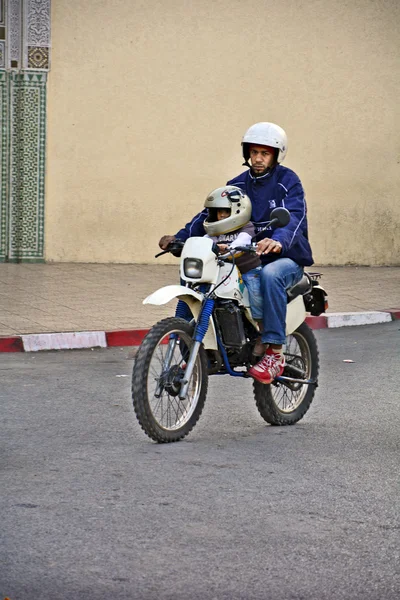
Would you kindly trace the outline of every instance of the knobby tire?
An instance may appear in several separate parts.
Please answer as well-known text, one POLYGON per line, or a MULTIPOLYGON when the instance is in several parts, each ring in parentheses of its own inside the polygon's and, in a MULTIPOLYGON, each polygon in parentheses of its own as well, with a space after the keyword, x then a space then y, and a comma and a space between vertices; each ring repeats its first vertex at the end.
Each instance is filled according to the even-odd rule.
MULTIPOLYGON (((145 433, 152 439, 160 443, 166 443, 178 441, 188 435, 197 422, 203 409, 207 393, 208 384, 207 357, 203 346, 200 347, 196 362, 196 375, 194 372, 191 382, 197 377, 199 386, 197 396, 192 404, 190 404, 189 419, 180 426, 173 425, 169 427, 163 426, 157 419, 151 404, 157 396, 149 397, 150 382, 154 385, 155 371, 152 360, 157 364, 155 357, 159 351, 161 356, 166 345, 161 344, 162 340, 169 334, 182 337, 183 343, 178 348, 186 348, 186 356, 178 355, 180 365, 184 366, 188 351, 193 343, 192 338, 194 326, 183 319, 174 317, 169 317, 155 324, 143 340, 135 358, 132 376, 132 394, 133 406, 138 420, 145 433)), ((171 397, 167 391, 165 403, 170 402, 175 412, 184 411, 179 405, 180 400, 176 394, 171 397)), ((179 368, 179 364, 174 364, 172 368, 179 368)))
MULTIPOLYGON (((303 418, 310 407, 316 390, 316 385, 309 385, 297 386, 304 396, 298 404, 291 411, 289 407, 284 409, 279 405, 278 398, 280 394, 289 398, 291 394, 291 390, 279 382, 267 385, 254 381, 253 386, 256 405, 260 414, 265 421, 272 425, 277 426, 293 425, 303 418)), ((319 354, 316 340, 312 331, 306 323, 302 323, 289 337, 288 335, 286 350, 290 346, 291 338, 295 339, 301 351, 302 359, 308 360, 307 369, 307 377, 316 381, 318 380, 319 365, 319 354)))

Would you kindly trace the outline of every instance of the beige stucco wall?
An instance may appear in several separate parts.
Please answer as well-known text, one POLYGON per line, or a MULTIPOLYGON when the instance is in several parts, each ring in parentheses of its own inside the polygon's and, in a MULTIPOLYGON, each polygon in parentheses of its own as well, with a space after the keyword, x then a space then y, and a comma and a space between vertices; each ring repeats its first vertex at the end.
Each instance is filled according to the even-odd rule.
POLYGON ((317 264, 400 264, 400 164, 399 145, 400 51, 399 38, 400 4, 397 0, 294 0, 251 2, 242 0, 164 1, 89 0, 76 4, 55 0, 52 5, 52 69, 49 76, 46 202, 46 259, 52 261, 107 262, 153 262, 161 234, 174 232, 201 209, 206 193, 242 171, 240 141, 247 127, 260 120, 275 121, 287 130, 290 148, 285 164, 299 173, 307 194, 311 240, 317 264))

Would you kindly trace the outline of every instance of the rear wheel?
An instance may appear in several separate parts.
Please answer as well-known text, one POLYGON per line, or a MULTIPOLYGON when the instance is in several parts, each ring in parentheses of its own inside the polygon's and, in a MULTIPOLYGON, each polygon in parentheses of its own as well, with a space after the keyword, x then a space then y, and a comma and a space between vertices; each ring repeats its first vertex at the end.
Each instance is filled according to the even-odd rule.
MULTIPOLYGON (((315 393, 316 385, 291 382, 284 384, 280 382, 273 382, 270 386, 254 381, 253 385, 255 398, 257 407, 263 419, 272 425, 291 425, 299 421, 309 409, 315 393)), ((302 323, 294 332, 287 337, 285 354, 286 366, 283 375, 291 376, 295 375, 300 379, 310 379, 317 382, 319 369, 319 356, 317 344, 314 334, 306 323, 302 323)))
POLYGON ((132 394, 134 410, 141 426, 148 436, 158 442, 173 442, 183 438, 191 431, 201 414, 207 394, 208 381, 206 353, 202 345, 199 350, 185 400, 180 400, 179 395, 181 381, 185 373, 185 368, 193 343, 193 326, 183 319, 173 317, 162 320, 153 327, 144 339, 137 353, 132 376, 132 394))

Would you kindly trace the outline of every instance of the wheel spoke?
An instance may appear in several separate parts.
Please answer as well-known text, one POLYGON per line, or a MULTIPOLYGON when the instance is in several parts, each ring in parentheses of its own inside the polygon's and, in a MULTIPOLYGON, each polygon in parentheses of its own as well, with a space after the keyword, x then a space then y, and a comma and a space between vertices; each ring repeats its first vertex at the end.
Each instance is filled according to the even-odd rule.
POLYGON ((179 409, 181 412, 182 416, 184 416, 185 412, 183 408, 183 404, 172 397, 168 397, 168 400, 164 414, 161 410, 161 422, 163 422, 166 414, 166 427, 168 428, 175 424, 179 421, 179 409), (176 419, 171 418, 172 410, 174 413, 176 419))
POLYGON ((173 430, 184 425, 189 419, 196 405, 200 390, 199 381, 199 372, 201 368, 199 358, 196 362, 186 398, 182 402, 179 398, 180 378, 183 373, 182 369, 188 358, 192 340, 185 332, 174 331, 169 333, 169 341, 167 345, 162 343, 165 339, 161 339, 154 350, 149 367, 147 383, 150 408, 154 418, 158 422, 159 426, 167 430, 173 430), (156 390, 162 391, 159 398, 155 397, 156 390), (172 333, 174 346, 170 346, 172 333))
POLYGON ((156 412, 158 411, 160 406, 162 406, 163 396, 164 391, 162 393, 159 399, 158 398, 158 403, 155 405, 153 409, 154 413, 158 413, 156 412))
POLYGON ((291 335, 287 336, 285 352, 285 360, 287 367, 284 371, 282 380, 276 380, 270 385, 263 385, 256 381, 253 384, 257 408, 264 419, 272 425, 292 425, 297 422, 305 415, 311 404, 315 393, 316 385, 299 383, 299 379, 308 379, 317 382, 319 369, 319 355, 315 337, 306 323, 302 323, 291 335), (286 374, 293 380, 285 381, 286 374))
MULTIPOLYGON (((274 385, 270 387, 274 401, 276 405, 282 412, 287 413, 294 412, 303 400, 308 388, 308 384, 300 384, 294 383, 285 384, 278 382, 274 385)), ((297 332, 287 337, 287 341, 285 355, 287 364, 291 364, 304 372, 306 378, 310 377, 310 364, 309 349, 307 344, 303 337, 297 332)))
POLYGON ((142 428, 148 436, 158 442, 173 442, 183 438, 190 432, 200 416, 206 397, 208 385, 207 358, 203 345, 196 349, 197 353, 193 365, 192 374, 189 381, 184 387, 186 391, 183 399, 179 398, 193 342, 192 337, 194 329, 193 324, 177 317, 172 317, 157 322, 144 339, 136 355, 132 375, 132 396, 135 413, 142 428))

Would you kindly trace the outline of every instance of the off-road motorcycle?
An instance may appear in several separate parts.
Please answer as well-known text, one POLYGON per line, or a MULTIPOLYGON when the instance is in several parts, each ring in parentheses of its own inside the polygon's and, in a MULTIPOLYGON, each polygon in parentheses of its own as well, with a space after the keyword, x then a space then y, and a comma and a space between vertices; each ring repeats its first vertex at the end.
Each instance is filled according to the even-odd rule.
MULTIPOLYGON (((143 340, 136 354, 132 378, 132 394, 134 410, 141 426, 148 436, 158 442, 173 442, 184 438, 192 429, 200 417, 206 399, 209 375, 229 375, 235 377, 246 377, 248 368, 261 358, 253 355, 254 346, 260 334, 257 323, 252 318, 247 290, 235 263, 235 252, 256 252, 256 245, 242 246, 222 254, 209 237, 191 237, 185 242, 178 240, 172 242, 164 252, 160 252, 157 257, 168 252, 180 257, 180 275, 182 284, 163 287, 144 299, 143 304, 161 305, 178 298, 174 317, 165 318, 154 325, 143 340)), ((319 355, 315 336, 305 321, 307 312, 317 316, 326 310, 326 291, 319 284, 321 273, 305 273, 301 281, 287 291, 286 342, 284 351, 286 362, 285 371, 268 386, 253 380, 254 397, 260 416, 271 425, 291 425, 299 421, 308 411, 318 385, 319 355)), ((267 226, 278 227, 286 225, 291 217, 285 208, 275 208, 271 214, 271 220, 267 226)))

